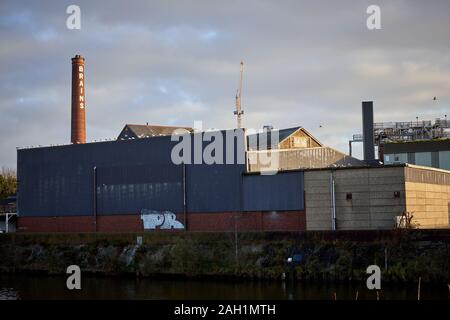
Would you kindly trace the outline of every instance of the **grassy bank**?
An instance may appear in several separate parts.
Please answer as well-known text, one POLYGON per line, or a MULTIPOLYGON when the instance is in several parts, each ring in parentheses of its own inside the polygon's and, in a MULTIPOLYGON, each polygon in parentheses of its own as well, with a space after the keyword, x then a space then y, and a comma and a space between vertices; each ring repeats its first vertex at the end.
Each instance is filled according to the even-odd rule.
POLYGON ((267 279, 279 279, 284 272, 295 272, 295 278, 306 280, 359 280, 367 278, 366 267, 373 264, 379 265, 383 273, 383 281, 416 282, 420 275, 423 281, 445 283, 450 282, 450 230, 405 230, 401 231, 327 232, 288 233, 282 232, 246 232, 238 233, 237 246, 234 233, 157 232, 138 234, 104 234, 100 233, 70 234, 0 234, 0 270, 4 272, 43 272, 53 274, 62 274, 70 264, 77 264, 85 272, 113 275, 127 274, 141 276, 153 276, 158 275, 194 277, 213 276, 267 279), (287 264, 286 259, 296 254, 300 259, 294 268, 287 264), (136 236, 142 236, 142 245, 136 245, 136 236))

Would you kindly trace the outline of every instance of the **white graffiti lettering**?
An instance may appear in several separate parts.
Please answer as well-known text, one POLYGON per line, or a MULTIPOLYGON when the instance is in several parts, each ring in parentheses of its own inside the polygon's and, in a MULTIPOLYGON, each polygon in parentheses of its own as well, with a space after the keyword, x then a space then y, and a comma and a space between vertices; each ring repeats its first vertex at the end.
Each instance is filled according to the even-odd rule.
POLYGON ((141 220, 143 221, 144 229, 157 229, 158 226, 160 230, 161 229, 184 229, 184 225, 176 219, 176 215, 172 212, 168 211, 158 211, 154 210, 142 209, 141 212, 141 220))

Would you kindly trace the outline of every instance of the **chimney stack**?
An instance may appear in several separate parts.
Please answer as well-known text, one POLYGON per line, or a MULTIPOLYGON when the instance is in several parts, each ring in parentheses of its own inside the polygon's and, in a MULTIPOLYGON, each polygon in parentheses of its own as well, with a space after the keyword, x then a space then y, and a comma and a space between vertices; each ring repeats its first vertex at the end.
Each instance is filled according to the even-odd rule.
POLYGON ((363 132, 363 144, 364 160, 369 163, 373 163, 375 159, 374 135, 373 116, 373 101, 362 101, 362 110, 363 132))
POLYGON ((81 55, 77 55, 72 58, 72 81, 71 120, 71 143, 76 144, 86 143, 86 135, 85 112, 85 98, 84 75, 84 59, 81 55))

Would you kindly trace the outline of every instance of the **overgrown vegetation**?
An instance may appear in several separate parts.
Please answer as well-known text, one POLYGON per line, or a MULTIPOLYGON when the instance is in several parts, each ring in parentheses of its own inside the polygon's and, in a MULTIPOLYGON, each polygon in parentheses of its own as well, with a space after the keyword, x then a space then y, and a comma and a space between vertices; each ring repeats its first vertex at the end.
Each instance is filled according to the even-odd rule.
POLYGON ((414 218, 413 212, 404 212, 399 218, 396 223, 396 226, 394 226, 398 229, 402 228, 407 229, 415 229, 419 227, 420 227, 420 225, 414 218))
POLYGON ((136 245, 136 234, 10 234, 0 235, 0 271, 13 272, 39 271, 49 273, 64 273, 67 265, 76 264, 86 272, 106 274, 131 274, 141 276, 165 276, 205 277, 209 276, 222 277, 233 277, 253 279, 280 279, 285 274, 300 280, 325 281, 332 280, 359 280, 367 278, 366 269, 369 265, 376 264, 382 269, 383 281, 416 282, 419 276, 426 282, 441 282, 450 280, 450 232, 446 230, 416 230, 401 229, 393 231, 284 233, 280 232, 243 232, 238 235, 238 250, 236 255, 234 233, 213 233, 161 232, 138 234, 143 236, 143 245, 136 245), (287 258, 297 256, 297 264, 288 264, 287 258))
POLYGON ((16 172, 14 170, 3 167, 0 172, 0 200, 3 199, 7 198, 9 196, 16 194, 17 184, 16 172))

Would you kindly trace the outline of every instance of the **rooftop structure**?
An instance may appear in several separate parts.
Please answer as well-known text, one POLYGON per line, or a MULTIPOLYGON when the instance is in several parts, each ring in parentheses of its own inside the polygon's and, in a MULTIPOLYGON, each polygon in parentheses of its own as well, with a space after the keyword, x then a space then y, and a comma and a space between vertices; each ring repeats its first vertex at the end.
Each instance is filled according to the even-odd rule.
MULTIPOLYGON (((444 119, 440 118, 433 120, 414 121, 402 122, 374 122, 374 139, 375 145, 379 147, 379 159, 383 160, 383 146, 388 143, 397 142, 403 142, 422 141, 442 139, 450 138, 450 121, 445 117, 444 119)), ((350 152, 351 156, 351 143, 356 142, 362 142, 363 138, 362 134, 354 134, 352 138, 349 142, 350 152)))
POLYGON ((251 134, 247 136, 249 150, 259 150, 282 149, 297 149, 317 147, 323 147, 322 143, 314 137, 304 128, 300 126, 278 130, 274 129, 267 129, 266 127, 262 133, 251 134))
POLYGON ((143 138, 172 135, 176 129, 183 129, 189 132, 193 132, 193 128, 189 127, 166 126, 158 125, 148 125, 126 124, 119 135, 117 139, 118 140, 136 139, 143 138))

